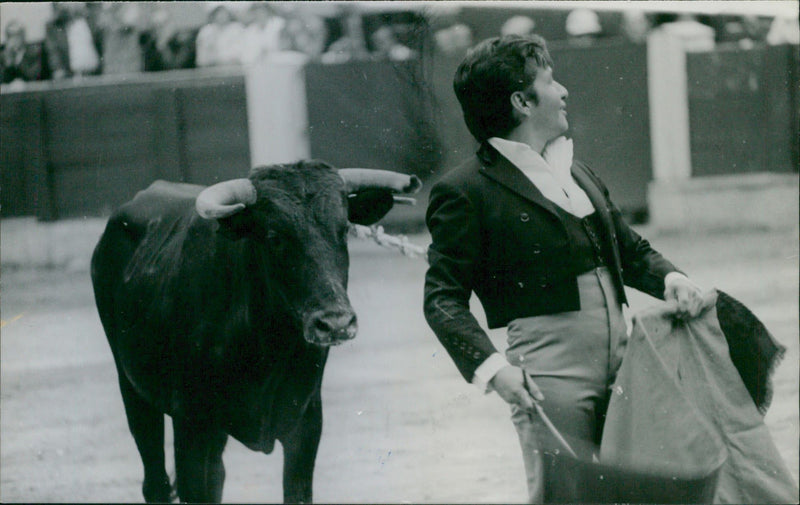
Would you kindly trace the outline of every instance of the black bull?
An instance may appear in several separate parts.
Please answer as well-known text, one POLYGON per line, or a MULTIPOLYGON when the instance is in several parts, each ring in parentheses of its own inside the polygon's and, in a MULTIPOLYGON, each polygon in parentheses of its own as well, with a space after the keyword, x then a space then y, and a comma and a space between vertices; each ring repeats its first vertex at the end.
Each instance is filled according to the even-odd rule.
POLYGON ((206 187, 157 181, 112 215, 92 257, 92 277, 97 307, 115 360, 128 423, 144 465, 143 495, 147 501, 170 501, 172 489, 164 464, 164 413, 173 420, 177 494, 182 501, 220 502, 225 472, 221 457, 229 434, 253 450, 270 453, 278 439, 284 448, 283 491, 286 502, 307 502, 312 500, 312 475, 322 427, 321 382, 329 346, 355 337, 357 320, 346 294, 349 263, 347 244, 348 221, 371 225, 392 208, 393 193, 417 191, 419 179, 391 172, 356 169, 336 170, 320 161, 254 168, 249 177, 206 187))

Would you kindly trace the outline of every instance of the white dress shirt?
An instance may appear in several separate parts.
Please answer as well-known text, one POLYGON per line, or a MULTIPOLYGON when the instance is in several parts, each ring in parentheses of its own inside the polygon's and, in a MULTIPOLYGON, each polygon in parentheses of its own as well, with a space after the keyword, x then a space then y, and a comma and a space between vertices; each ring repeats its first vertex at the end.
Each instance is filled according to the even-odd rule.
POLYGON ((532 149, 529 145, 496 137, 490 138, 488 142, 521 171, 539 190, 545 197, 566 211, 580 218, 587 216, 595 210, 585 192, 580 188, 572 177, 571 170, 573 159, 573 141, 562 136, 548 143, 542 155, 532 149))

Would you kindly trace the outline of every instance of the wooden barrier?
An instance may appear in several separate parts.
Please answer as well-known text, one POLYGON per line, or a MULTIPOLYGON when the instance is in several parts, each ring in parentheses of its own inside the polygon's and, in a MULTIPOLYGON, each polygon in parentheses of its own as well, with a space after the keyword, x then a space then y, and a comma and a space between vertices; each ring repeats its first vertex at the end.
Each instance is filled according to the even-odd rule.
POLYGON ((799 52, 797 46, 759 46, 748 50, 735 47, 722 47, 707 53, 692 53, 687 55, 689 126, 691 142, 692 177, 767 172, 789 173, 798 171, 800 152, 798 148, 798 123, 800 107, 797 90, 799 52))
POLYGON ((162 179, 208 184, 227 178, 245 176, 250 166, 244 78, 240 69, 216 69, 212 71, 178 71, 118 78, 98 77, 69 82, 37 83, 23 91, 2 94, 2 213, 3 217, 34 214, 42 220, 91 215, 105 215, 156 179, 162 179))

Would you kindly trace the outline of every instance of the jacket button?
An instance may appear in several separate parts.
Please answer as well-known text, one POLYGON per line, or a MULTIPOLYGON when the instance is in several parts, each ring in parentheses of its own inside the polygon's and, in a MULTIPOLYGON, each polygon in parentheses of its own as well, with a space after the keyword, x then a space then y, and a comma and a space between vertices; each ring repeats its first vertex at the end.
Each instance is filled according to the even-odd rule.
POLYGON ((525 212, 524 212, 520 214, 520 220, 523 222, 528 222, 530 219, 529 215, 525 212))

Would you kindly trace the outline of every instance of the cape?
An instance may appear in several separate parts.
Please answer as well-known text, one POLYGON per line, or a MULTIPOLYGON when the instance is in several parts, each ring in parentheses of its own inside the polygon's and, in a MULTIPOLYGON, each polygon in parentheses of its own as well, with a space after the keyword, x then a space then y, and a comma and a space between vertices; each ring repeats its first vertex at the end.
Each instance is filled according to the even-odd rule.
POLYGON ((723 292, 712 290, 705 295, 704 309, 698 317, 687 321, 674 320, 672 309, 666 304, 636 314, 625 356, 613 389, 603 433, 600 460, 604 465, 687 482, 715 483, 712 503, 798 503, 798 488, 776 447, 762 418, 772 399, 771 375, 785 352, 763 325, 744 305, 723 292))

